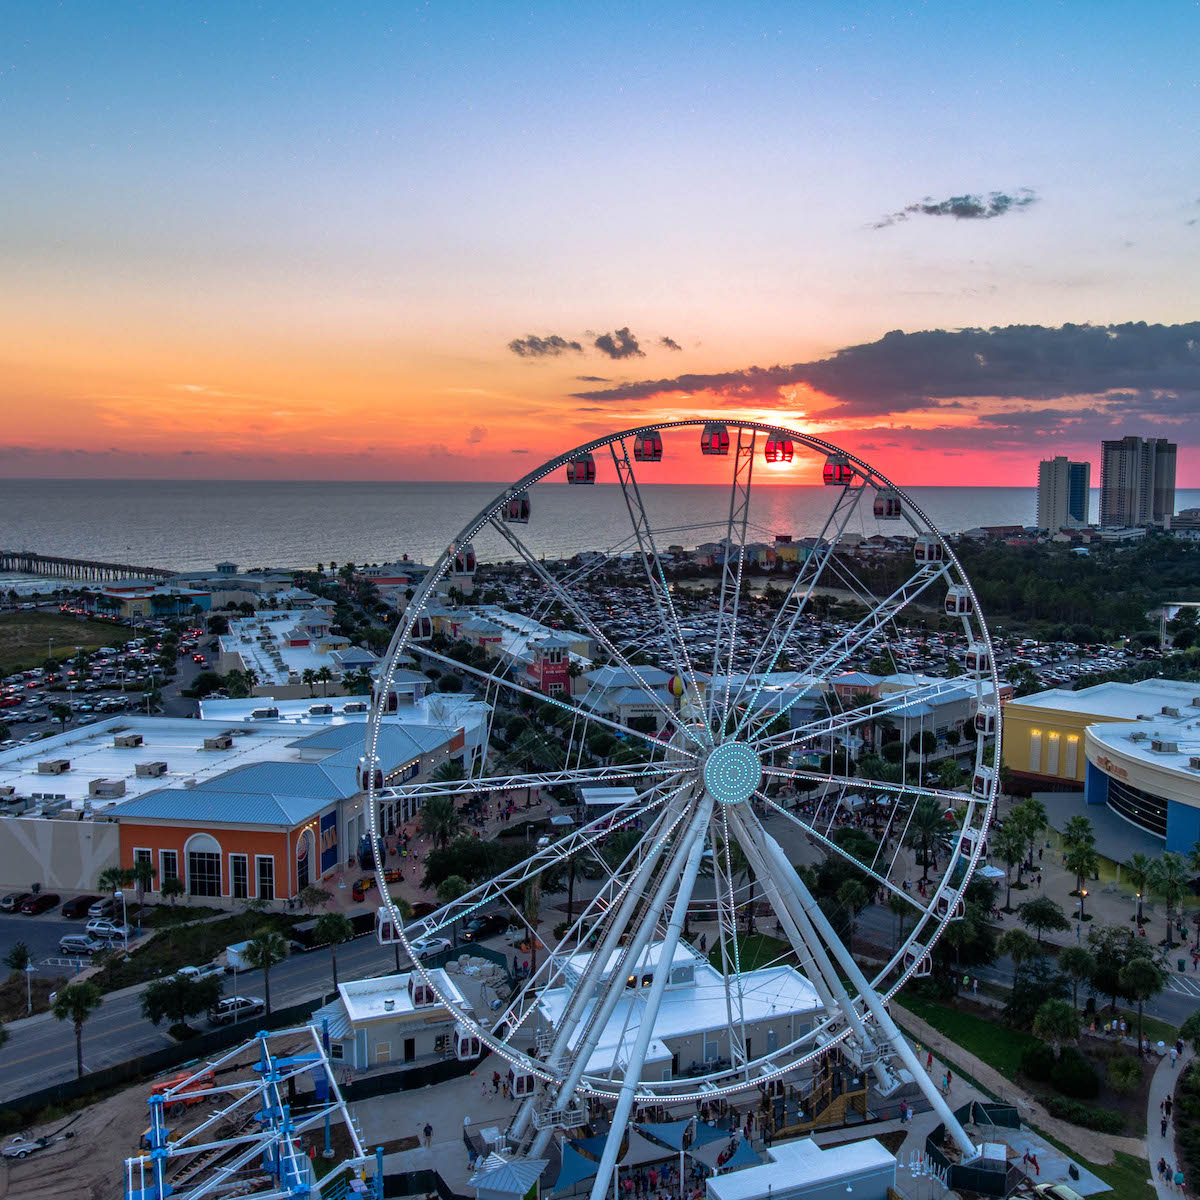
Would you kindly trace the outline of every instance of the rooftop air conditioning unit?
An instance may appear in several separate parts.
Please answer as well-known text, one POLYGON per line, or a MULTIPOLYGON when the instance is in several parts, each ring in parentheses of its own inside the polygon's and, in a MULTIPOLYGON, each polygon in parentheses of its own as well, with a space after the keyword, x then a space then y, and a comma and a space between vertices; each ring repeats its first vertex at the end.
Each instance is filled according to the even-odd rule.
POLYGON ((1138 731, 1129 735, 1132 742, 1143 742, 1147 740, 1148 736, 1144 731, 1138 731))
POLYGON ((204 749, 220 751, 232 749, 233 740, 231 735, 227 733, 211 737, 204 738, 204 749))
POLYGON ((1160 714, 1178 719, 1181 715, 1180 710, 1176 707, 1172 706, 1163 706, 1160 714))
POLYGON ((268 719, 277 719, 280 715, 278 707, 269 707, 251 710, 251 719, 259 720, 268 719))
POLYGON ((114 748, 136 748, 143 745, 143 736, 139 734, 128 733, 114 735, 114 748))
POLYGON ((1189 757, 1189 767, 1194 770, 1200 771, 1200 755, 1194 755, 1189 757))
POLYGON ((1178 743, 1155 738, 1151 740, 1150 747, 1153 752, 1168 754, 1178 753, 1178 743))
POLYGON ((44 760, 38 764, 38 774, 60 775, 70 770, 70 760, 66 759, 44 760))
POLYGON ((98 799, 117 799, 125 795, 126 788, 125 779, 115 779, 101 778, 89 781, 88 792, 89 798, 98 799))
POLYGON ((12 785, 2 785, 0 788, 0 799, 7 798, 15 797, 15 787, 12 785))
POLYGON ((166 775, 168 767, 167 761, 154 761, 135 764, 135 775, 139 778, 160 778, 166 775))

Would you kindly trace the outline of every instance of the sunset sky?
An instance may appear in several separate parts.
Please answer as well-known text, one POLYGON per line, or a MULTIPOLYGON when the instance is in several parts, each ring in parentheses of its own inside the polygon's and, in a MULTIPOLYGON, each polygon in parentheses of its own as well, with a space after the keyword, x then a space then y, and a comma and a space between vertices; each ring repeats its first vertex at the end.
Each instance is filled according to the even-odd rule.
MULTIPOLYGON (((1200 6, 1190 3, 689 4, 445 3, 15 3, 0 5, 0 404, 0 471, 23 476, 508 480, 585 438, 650 419, 721 412, 789 423, 843 444, 903 483, 1033 484, 1038 458, 1061 452, 1097 460, 1099 438, 1137 432, 1179 440, 1179 485, 1200 487, 1200 85, 1200 6)), ((661 479, 702 478, 691 441, 671 443, 661 479)))

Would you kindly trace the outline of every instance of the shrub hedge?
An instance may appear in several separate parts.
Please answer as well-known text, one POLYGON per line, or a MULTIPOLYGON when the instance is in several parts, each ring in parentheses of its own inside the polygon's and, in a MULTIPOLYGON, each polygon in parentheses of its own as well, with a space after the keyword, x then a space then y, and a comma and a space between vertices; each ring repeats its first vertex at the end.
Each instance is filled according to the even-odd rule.
POLYGON ((1101 1132, 1115 1134, 1123 1130, 1125 1122, 1121 1114, 1110 1110, 1101 1109, 1066 1098, 1051 1096, 1043 1096, 1038 1099, 1051 1115, 1079 1126, 1101 1132))

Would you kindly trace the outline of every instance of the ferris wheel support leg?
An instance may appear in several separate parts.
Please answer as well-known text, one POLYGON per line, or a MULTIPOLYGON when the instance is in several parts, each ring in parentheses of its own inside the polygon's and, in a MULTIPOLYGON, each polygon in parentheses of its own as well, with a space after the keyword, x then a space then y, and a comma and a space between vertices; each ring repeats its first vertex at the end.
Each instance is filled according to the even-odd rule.
MULTIPOLYGON (((803 905, 792 889, 782 890, 777 883, 779 869, 771 858, 765 832, 734 814, 735 825, 743 837, 748 856, 756 860, 756 870, 780 901, 780 919, 794 948, 803 946, 808 953, 812 972, 809 978, 828 1012, 840 1010, 858 1045, 865 1049, 873 1047, 875 1043, 853 1003, 803 905)), ((875 1063, 874 1072, 881 1086, 889 1082, 881 1063, 875 1063)), ((786 863, 787 871, 792 872, 791 864, 786 863)))
POLYGON ((703 825, 697 823, 689 835, 691 843, 662 947, 654 970, 652 984, 646 1000, 637 1037, 626 1068, 616 1107, 589 1200, 603 1200, 615 1167, 624 1129, 632 1111, 647 1051, 654 1034, 656 1019, 666 985, 670 977, 673 958, 677 947, 704 851, 703 825))
MULTIPOLYGON (((653 936, 662 913, 676 890, 680 874, 684 871, 695 841, 701 842, 705 820, 693 818, 693 822, 663 875, 653 898, 623 956, 623 961, 636 963, 653 936)), ((572 1097, 618 1001, 626 992, 624 971, 614 968, 605 992, 597 997, 589 1025, 573 1050, 573 1062, 557 1093, 556 1104, 560 1107, 572 1097)), ((614 923, 616 937, 606 951, 595 953, 590 964, 602 972, 627 927, 626 923, 614 923)), ((538 1131, 529 1155, 534 1158, 541 1157, 554 1131, 548 1128, 538 1131)), ((561 1040, 565 1051, 574 1033, 575 1021, 561 1029, 556 1043, 561 1040)))
POLYGON ((882 1001, 840 939, 802 880, 788 861, 781 847, 770 835, 762 833, 762 842, 778 877, 790 886, 808 918, 837 960, 873 1017, 878 1029, 911 1074, 967 1160, 975 1158, 979 1152, 922 1066, 904 1036, 887 1011, 882 1001))

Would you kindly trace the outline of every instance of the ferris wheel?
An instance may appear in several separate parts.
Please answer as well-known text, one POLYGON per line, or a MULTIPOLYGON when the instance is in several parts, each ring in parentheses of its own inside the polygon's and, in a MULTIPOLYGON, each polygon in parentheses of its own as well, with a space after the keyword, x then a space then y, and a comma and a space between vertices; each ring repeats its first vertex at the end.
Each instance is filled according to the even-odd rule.
MULTIPOLYGON (((885 1002, 912 977, 930 973, 933 947, 964 911, 964 894, 985 849, 999 780, 1000 690, 989 635, 974 592, 951 547, 910 497, 861 459, 812 436, 751 421, 695 419, 639 427, 594 440, 544 463, 495 497, 453 539, 412 599, 387 654, 367 729, 363 771, 372 844, 379 845, 385 805, 401 800, 412 809, 437 796, 472 802, 537 789, 560 800, 565 835, 537 847, 433 914, 405 923, 390 897, 377 853, 382 939, 402 942, 418 979, 452 1009, 458 1005, 411 946, 485 910, 527 914, 530 889, 556 895, 555 910, 531 922, 529 969, 493 1012, 461 1012, 456 1038, 463 1057, 488 1049, 508 1061, 519 1108, 508 1135, 516 1151, 537 1160, 558 1131, 582 1124, 590 1099, 614 1105, 613 1128, 621 1130, 636 1106, 711 1102, 794 1078, 835 1049, 886 1093, 916 1081, 967 1157, 975 1149, 890 1017, 885 1002), (379 751, 398 672, 411 665, 455 673, 488 708, 488 745, 459 778, 393 785, 379 751), (486 657, 447 646, 444 587, 475 567, 476 544, 488 538, 506 561, 506 606, 487 619, 501 631, 486 657), (766 526, 793 488, 765 496, 760 480, 805 457, 816 458, 820 512, 811 537, 773 542, 766 526), (645 483, 666 451, 727 461, 725 485, 696 489, 682 514, 645 483), (616 529, 596 553, 555 555, 552 530, 616 529), (875 913, 872 966, 861 966, 848 945, 861 909, 875 913), (960 728, 934 730, 930 715, 958 706, 960 728), (849 878, 862 890, 828 894, 828 881, 849 878), (563 670, 534 672, 530 655, 563 670)), ((620 1138, 608 1138, 593 1194, 603 1195, 620 1138)))

